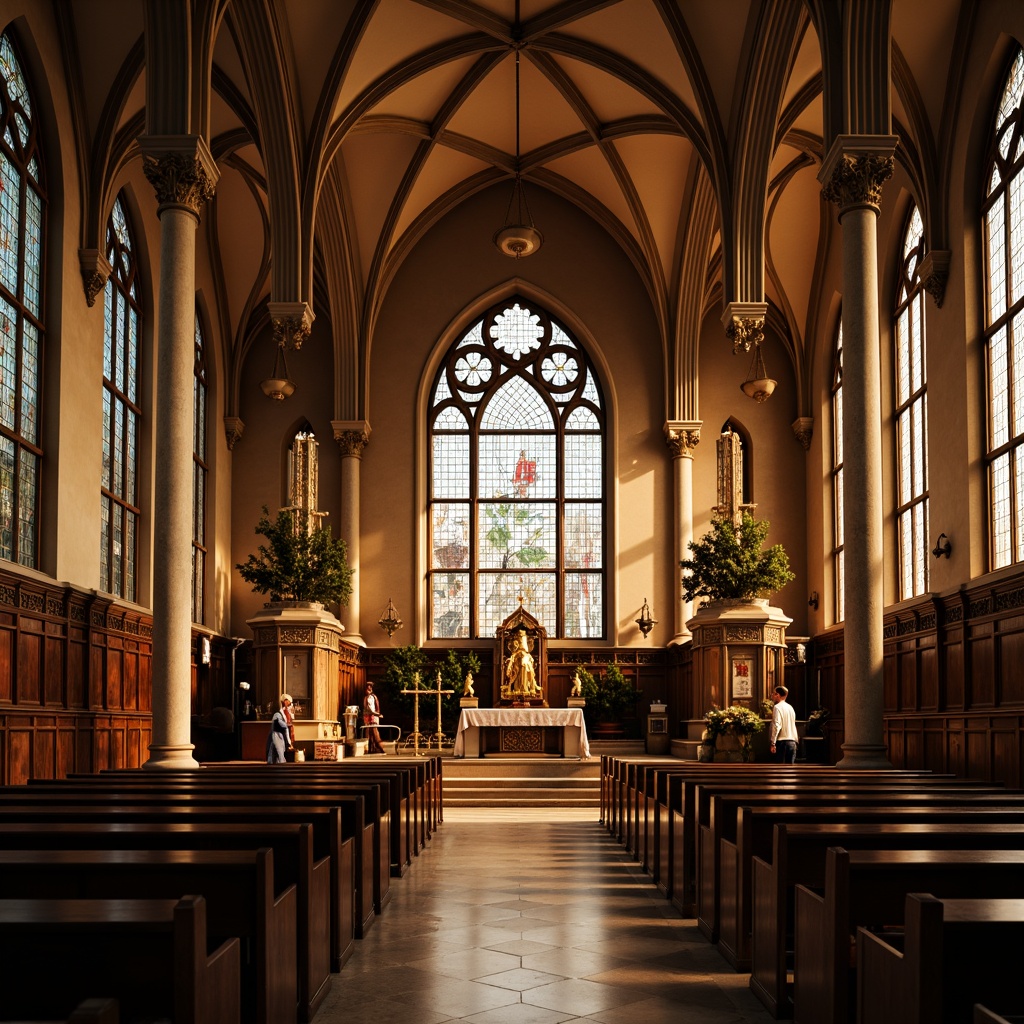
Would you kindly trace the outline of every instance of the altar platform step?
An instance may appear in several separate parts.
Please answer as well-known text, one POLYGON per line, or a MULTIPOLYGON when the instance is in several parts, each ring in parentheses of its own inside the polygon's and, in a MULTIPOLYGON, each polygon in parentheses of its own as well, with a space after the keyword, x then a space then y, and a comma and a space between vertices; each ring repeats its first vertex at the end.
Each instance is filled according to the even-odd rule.
POLYGON ((587 761, 571 759, 534 757, 499 757, 445 759, 443 770, 443 798, 446 806, 459 807, 550 807, 555 806, 600 808, 600 755, 587 761))

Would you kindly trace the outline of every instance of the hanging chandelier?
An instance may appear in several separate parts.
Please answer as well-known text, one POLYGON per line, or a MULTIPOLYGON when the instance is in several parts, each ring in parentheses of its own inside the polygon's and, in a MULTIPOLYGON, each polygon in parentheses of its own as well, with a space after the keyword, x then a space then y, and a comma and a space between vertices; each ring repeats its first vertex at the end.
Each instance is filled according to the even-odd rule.
POLYGON ((543 241, 542 233, 534 226, 521 176, 520 157, 520 17, 519 0, 515 2, 515 22, 513 34, 515 53, 515 170, 512 190, 505 216, 504 226, 496 232, 493 238, 494 243, 502 253, 516 259, 530 255, 539 249, 543 241))
POLYGON ((295 383, 289 379, 283 339, 278 344, 271 377, 262 380, 260 386, 265 395, 272 400, 281 401, 291 396, 295 390, 295 383))
POLYGON ((747 377, 740 387, 743 392, 758 403, 762 403, 770 397, 776 387, 777 381, 768 377, 761 349, 761 345, 759 341, 754 344, 754 352, 747 377))

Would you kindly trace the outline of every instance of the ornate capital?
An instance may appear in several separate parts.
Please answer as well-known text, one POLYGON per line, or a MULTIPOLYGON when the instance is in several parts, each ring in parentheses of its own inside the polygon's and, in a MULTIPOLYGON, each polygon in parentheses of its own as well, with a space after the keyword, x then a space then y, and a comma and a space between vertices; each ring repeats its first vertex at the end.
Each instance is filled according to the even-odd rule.
POLYGON ((366 421, 332 421, 333 436, 337 443, 343 457, 361 458, 362 452, 369 440, 370 426, 366 421))
POLYGON ((274 342, 278 345, 283 344, 296 350, 301 349, 302 344, 309 336, 315 315, 306 302, 268 302, 268 309, 272 326, 274 342))
POLYGON ((948 280, 951 252, 947 250, 934 250, 926 253, 919 266, 918 271, 923 288, 933 299, 937 308, 941 308, 944 298, 945 288, 948 280))
POLYGON ((813 429, 814 421, 813 417, 798 417, 791 425, 794 435, 801 443, 805 451, 809 450, 813 434, 813 429))
POLYGON ((674 458, 685 457, 692 457, 693 450, 699 444, 702 421, 667 421, 664 426, 665 440, 674 458))
POLYGON ((94 305, 98 294, 104 287, 112 271, 111 267, 104 254, 95 249, 79 249, 79 262, 87 304, 90 308, 94 305))
POLYGON ((204 138, 194 135, 176 136, 141 136, 139 142, 143 155, 143 171, 154 188, 160 209, 169 206, 184 206, 198 217, 202 206, 213 197, 219 176, 219 172, 204 138))
POLYGON ((839 207, 841 213, 851 208, 868 206, 877 212, 881 202, 882 186, 892 175, 895 163, 894 152, 898 139, 894 136, 850 136, 842 135, 837 137, 824 162, 818 176, 823 185, 822 192, 823 198, 839 207))
POLYGON ((224 426, 227 445, 229 450, 233 450, 234 446, 241 437, 244 431, 245 424, 240 417, 232 416, 224 416, 224 426))
POLYGON ((767 304, 763 302, 732 302, 727 304, 723 313, 722 320, 726 335, 732 343, 734 354, 741 349, 746 352, 753 346, 759 345, 763 339, 763 331, 767 309, 767 304))

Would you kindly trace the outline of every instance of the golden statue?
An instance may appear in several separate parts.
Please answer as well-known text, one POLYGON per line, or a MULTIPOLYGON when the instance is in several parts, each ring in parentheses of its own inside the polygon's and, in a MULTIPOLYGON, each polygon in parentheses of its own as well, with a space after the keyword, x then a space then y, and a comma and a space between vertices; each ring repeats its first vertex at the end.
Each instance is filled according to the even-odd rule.
POLYGON ((574 675, 570 696, 575 697, 582 697, 582 682, 578 668, 574 675))
POLYGON ((464 682, 462 694, 463 697, 473 697, 475 694, 473 683, 474 681, 472 671, 467 671, 467 672, 464 682))
POLYGON ((514 699, 538 696, 541 691, 536 679, 534 659, 530 651, 529 641, 525 630, 520 629, 513 643, 511 653, 505 660, 505 678, 510 696, 514 699))

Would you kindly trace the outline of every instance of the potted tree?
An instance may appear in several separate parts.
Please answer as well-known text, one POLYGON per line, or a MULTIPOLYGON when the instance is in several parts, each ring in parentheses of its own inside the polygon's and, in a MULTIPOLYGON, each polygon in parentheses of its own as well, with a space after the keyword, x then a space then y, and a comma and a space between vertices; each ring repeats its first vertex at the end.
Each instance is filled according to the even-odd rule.
POLYGON ((584 714, 588 728, 597 739, 608 738, 619 738, 624 734, 623 719, 627 711, 631 710, 641 694, 625 676, 617 664, 611 663, 599 682, 592 674, 582 667, 577 670, 581 683, 581 696, 585 699, 584 714))
POLYGON ((267 506, 263 506, 262 515, 256 526, 256 533, 267 538, 245 562, 236 566, 243 580, 250 584, 254 592, 269 595, 272 602, 290 601, 316 604, 322 606, 334 603, 346 605, 352 593, 352 571, 347 560, 347 549, 344 540, 334 538, 329 527, 323 526, 310 530, 288 509, 279 510, 276 519, 271 519, 267 506))

